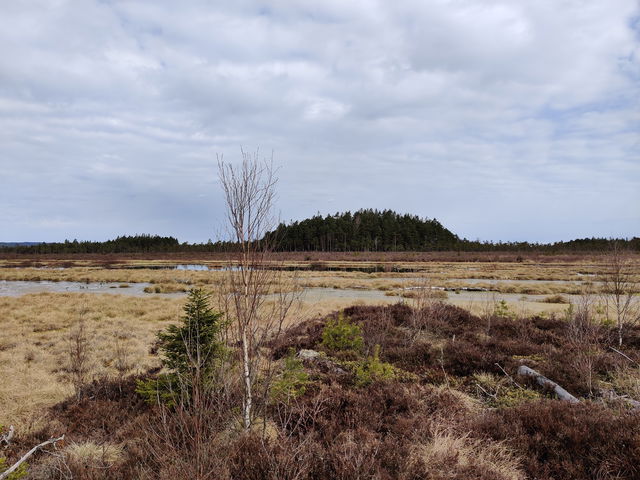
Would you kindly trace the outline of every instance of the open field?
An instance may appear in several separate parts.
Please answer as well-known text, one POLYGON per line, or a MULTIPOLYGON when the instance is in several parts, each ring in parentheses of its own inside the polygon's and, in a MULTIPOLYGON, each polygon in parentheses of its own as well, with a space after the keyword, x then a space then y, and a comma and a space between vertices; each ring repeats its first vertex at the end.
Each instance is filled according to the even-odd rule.
MULTIPOLYGON (((627 451, 615 452, 582 437, 581 428, 598 428, 607 433, 640 427, 624 399, 640 399, 640 373, 635 362, 640 361, 640 327, 630 329, 623 350, 628 359, 610 349, 616 344, 612 323, 600 310, 599 284, 606 262, 583 258, 574 262, 497 262, 445 261, 394 263, 388 268, 370 268, 375 264, 339 261, 318 265, 316 261, 286 262, 281 284, 270 285, 270 291, 295 290, 301 297, 285 322, 287 333, 271 351, 278 358, 290 348, 323 349, 319 334, 336 312, 347 308, 348 316, 362 328, 367 354, 363 357, 337 356, 337 361, 368 358, 376 344, 381 346, 381 359, 403 374, 390 381, 360 387, 353 379, 329 374, 307 364, 313 387, 289 415, 307 415, 318 402, 339 403, 359 419, 357 432, 326 409, 310 431, 318 444, 307 452, 303 433, 289 433, 290 425, 280 417, 272 417, 275 438, 310 457, 322 450, 335 470, 357 460, 340 457, 350 449, 377 469, 397 468, 401 478, 422 478, 429 468, 454 469, 451 478, 468 478, 471 466, 481 462, 485 473, 478 479, 575 478, 563 474, 560 459, 545 471, 543 459, 552 450, 585 457, 584 462, 572 466, 579 475, 594 473, 598 462, 610 462, 608 474, 597 478, 635 478, 638 473, 623 457, 640 458, 640 436, 630 433, 612 442, 627 451), (583 400, 573 413, 547 392, 519 377, 514 387, 515 370, 522 362, 543 372, 583 400), (362 414, 375 418, 376 412, 365 410, 369 400, 394 407, 378 419, 400 432, 408 428, 422 432, 417 437, 383 436, 362 414), (556 427, 576 441, 572 451, 547 431, 537 447, 523 429, 543 429, 545 415, 559 423, 556 427), (591 318, 593 328, 588 335, 572 322, 585 290, 593 291, 591 318), (418 305, 427 306, 425 315, 413 316, 418 305), (571 415, 579 415, 579 425, 570 424, 571 415), (393 459, 375 452, 393 451, 393 459), (332 430, 337 446, 329 444, 332 430), (287 270, 302 265, 303 271, 287 270)), ((131 426, 154 421, 151 412, 136 399, 130 375, 144 376, 159 370, 161 363, 153 345, 158 331, 180 321, 186 290, 199 285, 216 294, 225 275, 224 263, 206 258, 121 259, 108 265, 92 259, 49 259, 20 265, 10 258, 0 262, 0 280, 10 293, 0 297, 0 425, 15 425, 21 435, 11 456, 44 436, 66 430, 71 441, 65 452, 69 468, 89 469, 91 475, 77 478, 123 478, 124 464, 148 465, 130 445, 142 434, 131 426), (87 328, 90 351, 90 378, 95 379, 93 396, 77 406, 70 399, 75 391, 69 380, 69 341, 81 318, 87 328), (100 286, 102 282, 113 282, 110 294, 57 292, 13 295, 9 291, 14 281, 60 285, 66 282, 100 286), (107 430, 94 416, 109 416, 106 407, 126 413, 107 430), (99 450, 113 453, 113 461, 104 463, 99 450), (139 283, 149 285, 143 289, 130 287, 139 283)), ((225 426, 218 426, 214 443, 232 458, 256 439, 235 438, 225 426)), ((262 454, 285 461, 272 442, 259 441, 262 454)), ((631 279, 638 279, 640 263, 636 261, 631 279)), ((332 474, 315 465, 309 469, 332 474)), ((353 470, 343 478, 358 478, 353 470)))
MULTIPOLYGON (((86 316, 96 343, 96 372, 110 372, 113 339, 122 335, 136 372, 142 372, 154 365, 148 351, 156 331, 179 318, 184 292, 195 285, 215 290, 226 273, 220 270, 174 270, 177 263, 170 259, 119 259, 116 263, 99 266, 100 261, 50 258, 46 262, 39 260, 40 267, 16 267, 15 261, 4 259, 0 265, 0 281, 105 282, 115 282, 120 287, 139 282, 149 283, 148 291, 161 294, 144 294, 140 297, 126 295, 128 288, 116 288, 111 295, 56 293, 27 295, 20 297, 0 297, 0 317, 3 329, 0 333, 0 375, 11 380, 11 387, 3 391, 0 423, 25 421, 41 406, 47 406, 60 400, 69 393, 69 386, 59 381, 63 364, 65 335, 84 307, 88 310, 86 316), (180 295, 163 296, 174 291, 180 295), (94 266, 82 265, 88 261, 94 266), (14 413, 12 405, 20 410, 14 413)), ((546 303, 551 294, 578 294, 586 287, 597 289, 597 276, 603 269, 602 259, 594 263, 583 258, 578 262, 521 263, 517 262, 490 263, 480 262, 413 262, 402 266, 415 272, 309 271, 285 272, 286 280, 294 280, 299 290, 304 290, 301 306, 292 323, 357 304, 389 304, 401 301, 411 303, 421 287, 482 288, 510 295, 498 296, 489 292, 440 292, 439 298, 478 314, 485 312, 499 299, 506 298, 511 310, 519 315, 562 313, 567 307, 565 303, 546 303)), ((372 264, 335 261, 331 268, 368 268, 372 264)), ((223 263, 189 257, 189 265, 204 265, 218 269, 223 263)))
MULTIPOLYGON (((115 344, 121 344, 131 365, 130 373, 140 374, 159 365, 158 358, 149 354, 157 332, 171 323, 176 323, 182 314, 184 297, 147 296, 142 298, 122 295, 44 293, 12 297, 0 297, 0 376, 4 380, 0 395, 0 425, 14 424, 23 428, 42 415, 45 409, 69 396, 72 391, 70 383, 65 380, 65 366, 69 363, 67 346, 71 330, 82 315, 91 334, 90 343, 93 358, 91 368, 91 376, 115 375, 114 363, 116 359, 115 344)), ((386 304, 396 302, 391 297, 378 300, 355 300, 348 298, 301 301, 292 312, 289 324, 323 315, 354 304, 386 304)))
MULTIPOLYGON (((520 262, 508 261, 445 261, 437 260, 427 261, 418 256, 416 260, 409 260, 411 254, 407 253, 394 262, 392 255, 383 256, 379 263, 364 259, 334 259, 327 254, 327 260, 298 260, 295 254, 283 254, 267 267, 296 271, 291 273, 302 287, 355 288, 386 290, 420 286, 427 280, 430 284, 452 288, 477 287, 505 293, 542 294, 567 293, 580 293, 583 286, 590 286, 597 289, 597 276, 606 269, 606 256, 577 256, 572 262, 563 257, 545 257, 544 261, 524 260, 520 262)), ((167 255, 163 257, 152 256, 138 258, 109 256, 41 257, 0 258, 0 280, 103 282, 145 282, 157 284, 197 285, 216 284, 224 274, 223 269, 229 267, 230 262, 214 256, 167 255)), ((636 280, 640 278, 640 256, 633 257, 636 280)))

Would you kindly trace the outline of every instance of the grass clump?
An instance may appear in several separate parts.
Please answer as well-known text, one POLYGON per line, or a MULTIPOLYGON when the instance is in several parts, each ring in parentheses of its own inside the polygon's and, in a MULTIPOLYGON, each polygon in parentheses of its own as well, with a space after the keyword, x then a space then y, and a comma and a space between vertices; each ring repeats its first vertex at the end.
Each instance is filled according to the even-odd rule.
POLYGON ((526 388, 518 388, 515 387, 511 388, 507 388, 502 390, 495 403, 496 407, 504 407, 508 408, 517 406, 525 402, 541 398, 541 394, 539 392, 526 388))
POLYGON ((571 303, 569 299, 563 295, 559 294, 554 294, 556 295, 550 295, 545 297, 542 301, 543 303, 556 304, 569 304, 571 303))
POLYGON ((541 394, 531 389, 518 386, 514 384, 508 379, 504 377, 499 377, 491 373, 483 372, 473 374, 474 380, 481 398, 491 407, 508 408, 517 406, 525 402, 541 398, 541 394))
POLYGON ((411 451, 407 464, 408 478, 458 479, 469 478, 474 478, 502 480, 524 480, 526 476, 522 469, 521 463, 516 454, 503 443, 482 441, 471 437, 467 434, 459 434, 443 429, 436 429, 431 439, 423 444, 415 446, 411 451))

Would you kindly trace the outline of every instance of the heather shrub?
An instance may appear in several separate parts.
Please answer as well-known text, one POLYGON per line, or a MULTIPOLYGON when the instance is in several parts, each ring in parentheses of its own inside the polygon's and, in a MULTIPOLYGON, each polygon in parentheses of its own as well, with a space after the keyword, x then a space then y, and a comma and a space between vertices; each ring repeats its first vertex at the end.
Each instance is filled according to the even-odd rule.
POLYGON ((570 404, 556 400, 543 400, 527 403, 511 408, 490 411, 472 421, 469 429, 492 439, 505 442, 524 459, 523 467, 531 478, 561 480, 597 478, 637 479, 640 475, 640 438, 637 434, 640 429, 640 418, 634 414, 617 413, 603 406, 589 402, 570 404))

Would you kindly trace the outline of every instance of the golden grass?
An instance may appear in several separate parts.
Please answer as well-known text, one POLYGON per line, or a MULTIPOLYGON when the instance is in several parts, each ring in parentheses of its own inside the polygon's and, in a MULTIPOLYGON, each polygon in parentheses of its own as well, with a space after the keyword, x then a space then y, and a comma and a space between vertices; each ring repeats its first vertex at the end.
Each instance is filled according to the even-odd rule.
POLYGON ((38 294, 19 297, 0 297, 0 376, 3 380, 3 386, 0 392, 0 424, 22 425, 41 414, 43 409, 69 396, 73 390, 63 379, 63 371, 67 361, 66 345, 70 326, 78 319, 80 311, 87 310, 84 316, 90 335, 92 370, 94 375, 115 374, 114 363, 114 345, 117 337, 127 351, 135 371, 143 371, 158 364, 157 358, 149 354, 149 348, 156 331, 179 318, 183 301, 179 299, 154 298, 145 299, 127 296, 80 294, 38 294))
MULTIPOLYGON (((72 387, 64 379, 64 369, 67 363, 67 344, 69 332, 83 310, 87 328, 90 333, 92 372, 94 376, 116 375, 114 346, 118 341, 126 349, 128 358, 133 365, 133 372, 143 372, 160 364, 158 358, 148 352, 157 331, 180 319, 185 298, 171 298, 156 296, 142 297, 71 293, 43 293, 14 297, 0 297, 0 378, 4 379, 0 393, 0 424, 13 424, 22 428, 43 414, 45 409, 73 394, 72 387)), ((312 297, 302 299, 286 320, 287 325, 310 318, 324 315, 354 304, 393 303, 396 299, 358 301, 348 298, 318 301, 312 297)))
POLYGON ((112 465, 121 460, 123 453, 123 449, 120 445, 108 444, 98 444, 91 442, 77 443, 73 442, 64 448, 63 454, 67 462, 72 463, 76 466, 80 466, 84 468, 99 467, 103 467, 107 465, 112 465))
MULTIPOLYGON (((571 263, 495 262, 404 262, 387 265, 389 271, 372 273, 340 271, 314 271, 302 270, 297 273, 305 287, 324 286, 342 288, 351 288, 356 285, 372 289, 399 288, 408 285, 414 285, 425 277, 440 281, 461 281, 465 279, 502 280, 516 281, 520 280, 561 281, 569 282, 594 280, 594 276, 602 272, 605 267, 601 262, 580 261, 571 263), (409 273, 394 273, 394 268, 415 270, 409 273)), ((106 268, 90 266, 82 262, 74 262, 75 267, 62 269, 40 268, 15 268, 16 264, 8 260, 0 260, 0 276, 0 280, 41 280, 64 281, 119 282, 136 282, 206 284, 217 283, 226 273, 222 271, 196 271, 144 268, 140 266, 169 267, 181 262, 175 262, 146 260, 142 261, 134 260, 120 262, 120 266, 137 268, 106 268)), ((322 262, 327 268, 369 268, 379 266, 376 262, 340 262, 322 262)), ((310 262, 285 262, 285 266, 307 268, 310 262)), ((215 267, 222 266, 221 262, 214 262, 191 260, 190 263, 205 264, 215 267)), ((640 261, 634 257, 636 273, 640 277, 640 261)), ((540 291, 544 294, 572 292, 540 291)), ((514 293, 528 293, 517 289, 514 293)))
POLYGON ((620 368, 611 375, 610 383, 619 395, 626 395, 635 400, 640 401, 640 367, 634 367, 627 368, 620 368))
MULTIPOLYGON (((432 472, 448 472, 459 475, 483 472, 483 478, 494 478, 498 480, 522 480, 526 477, 521 468, 520 461, 514 453, 504 444, 485 440, 472 439, 467 435, 460 435, 443 428, 436 428, 431 439, 427 442, 414 448, 410 455, 408 462, 409 468, 416 473, 421 472, 426 475, 432 472)), ((441 473, 434 478, 448 478, 446 474, 441 473)))

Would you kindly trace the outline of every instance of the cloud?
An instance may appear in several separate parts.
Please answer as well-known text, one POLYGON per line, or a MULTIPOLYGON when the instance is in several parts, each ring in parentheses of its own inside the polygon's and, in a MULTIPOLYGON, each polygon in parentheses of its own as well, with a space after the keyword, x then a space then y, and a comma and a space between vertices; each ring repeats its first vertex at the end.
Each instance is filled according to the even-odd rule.
POLYGON ((317 2, 190 2, 177 8, 172 1, 31 1, 0 4, 4 27, 0 34, 0 202, 1 240, 99 239, 132 232, 168 233, 185 240, 202 241, 214 236, 223 221, 222 200, 216 180, 216 153, 232 161, 240 158, 240 147, 258 148, 280 165, 279 209, 284 220, 363 207, 389 208, 437 218, 458 233, 471 238, 546 241, 586 236, 632 236, 640 233, 640 10, 634 0, 604 2, 472 0, 317 2))

